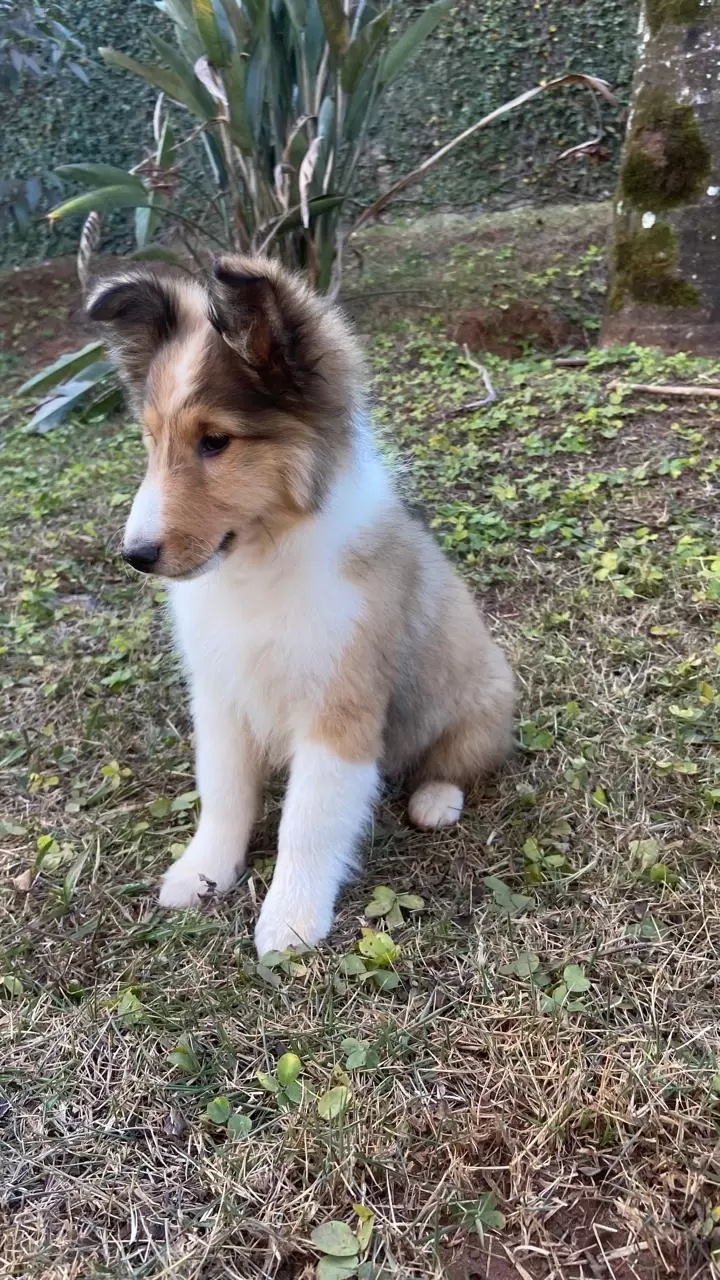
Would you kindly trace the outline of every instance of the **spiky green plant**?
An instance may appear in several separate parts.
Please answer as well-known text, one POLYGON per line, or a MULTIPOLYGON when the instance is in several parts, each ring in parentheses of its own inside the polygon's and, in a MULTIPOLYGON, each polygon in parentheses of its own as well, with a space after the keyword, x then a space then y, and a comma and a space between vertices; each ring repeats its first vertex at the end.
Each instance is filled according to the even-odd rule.
POLYGON ((326 291, 336 285, 355 171, 383 93, 391 85, 451 7, 453 0, 435 0, 399 38, 391 40, 392 4, 381 5, 372 0, 198 0, 163 0, 161 6, 174 25, 175 42, 150 34, 159 62, 145 64, 109 47, 99 50, 107 65, 135 73, 194 118, 190 135, 174 145, 175 165, 171 182, 148 161, 130 175, 95 165, 65 166, 60 176, 94 182, 94 188, 61 204, 50 215, 54 219, 85 211, 154 206, 155 218, 176 213, 167 197, 173 195, 182 211, 188 146, 202 147, 208 194, 219 217, 220 236, 235 249, 257 253, 277 252, 288 266, 304 271, 317 288, 326 291), (158 207, 157 191, 165 196, 165 208, 158 207))

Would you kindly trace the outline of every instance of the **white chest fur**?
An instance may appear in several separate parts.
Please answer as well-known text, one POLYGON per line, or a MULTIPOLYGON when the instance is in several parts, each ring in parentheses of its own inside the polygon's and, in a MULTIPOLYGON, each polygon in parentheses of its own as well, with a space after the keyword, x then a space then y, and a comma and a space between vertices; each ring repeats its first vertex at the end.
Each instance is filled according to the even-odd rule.
POLYGON ((350 638, 364 604, 358 590, 343 574, 343 560, 357 533, 377 518, 378 510, 392 498, 389 483, 378 460, 368 455, 340 478, 324 511, 287 536, 256 565, 243 564, 241 548, 213 572, 189 582, 171 584, 171 600, 177 636, 195 695, 201 690, 226 701, 248 720, 254 735, 278 764, 286 760, 291 739, 302 733, 322 704, 322 692, 350 638))

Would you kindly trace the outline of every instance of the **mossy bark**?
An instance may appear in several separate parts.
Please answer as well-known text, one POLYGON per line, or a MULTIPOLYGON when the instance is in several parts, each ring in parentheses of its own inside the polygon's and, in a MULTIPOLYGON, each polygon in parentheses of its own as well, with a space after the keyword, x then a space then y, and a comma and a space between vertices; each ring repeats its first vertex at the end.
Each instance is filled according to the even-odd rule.
POLYGON ((697 354, 720 355, 720 5, 714 0, 643 0, 636 71, 616 200, 609 303, 602 334, 603 344, 637 342, 671 351, 685 350, 697 354))

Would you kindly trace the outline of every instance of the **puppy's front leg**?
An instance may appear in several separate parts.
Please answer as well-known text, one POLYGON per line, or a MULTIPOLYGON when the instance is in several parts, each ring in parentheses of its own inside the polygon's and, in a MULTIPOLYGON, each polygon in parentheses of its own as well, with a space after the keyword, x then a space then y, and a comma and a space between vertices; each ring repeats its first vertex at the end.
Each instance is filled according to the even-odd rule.
POLYGON ((222 891, 229 888, 244 865, 250 833, 257 814, 262 784, 262 770, 256 747, 246 723, 224 700, 219 690, 196 688, 193 695, 193 716, 196 738, 196 777, 201 803, 201 813, 197 831, 184 854, 163 876, 159 897, 160 905, 168 907, 185 907, 197 904, 200 898, 215 890, 222 891))
POLYGON ((357 844, 370 817, 378 786, 378 768, 374 760, 350 762, 319 741, 305 740, 298 744, 292 761, 289 784, 280 825, 277 862, 271 886, 262 908, 255 934, 258 955, 301 943, 314 945, 326 935, 332 923, 335 901, 340 887, 353 868, 357 844))

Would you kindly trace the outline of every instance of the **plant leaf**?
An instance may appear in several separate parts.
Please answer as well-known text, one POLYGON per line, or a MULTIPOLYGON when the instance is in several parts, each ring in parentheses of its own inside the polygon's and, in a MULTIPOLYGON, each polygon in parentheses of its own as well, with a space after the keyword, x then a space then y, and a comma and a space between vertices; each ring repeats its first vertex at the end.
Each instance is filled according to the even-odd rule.
POLYGON ((259 962, 265 967, 272 969, 279 967, 286 963, 290 957, 290 951, 283 951, 271 950, 260 957, 259 962))
POLYGON ((372 899, 366 906, 364 910, 365 916, 369 919, 377 919, 383 917, 391 908, 378 900, 372 899))
POLYGON ((231 1106, 226 1096, 220 1096, 213 1099, 207 1106, 203 1114, 205 1118, 213 1124, 219 1127, 224 1127, 230 1118, 231 1114, 231 1106))
POLYGON ((480 1198, 475 1216, 475 1225, 480 1235, 483 1229, 502 1231, 506 1224, 505 1216, 496 1207, 496 1196, 491 1191, 480 1198))
POLYGON ((198 32, 203 43, 210 65, 216 67, 228 65, 230 52, 225 42, 214 8, 212 0, 192 0, 192 7, 198 32))
POLYGON ((233 141, 244 155, 252 155, 254 146, 252 130, 246 107, 246 74, 247 60, 234 54, 228 67, 223 72, 223 81, 227 97, 231 136, 233 141))
POLYGON ((315 1274, 317 1280, 346 1280, 357 1275, 357 1260, 348 1260, 335 1256, 325 1255, 318 1262, 315 1274))
POLYGON ((299 1104, 302 1100, 303 1093, 302 1086, 298 1081, 290 1081, 280 1092, 279 1096, 294 1104, 299 1104))
POLYGON ((268 1093, 275 1094, 279 1092, 280 1086, 276 1078, 269 1074, 262 1072, 256 1072, 256 1078, 261 1087, 268 1093))
POLYGON ((327 41, 333 54, 338 58, 343 58, 347 51, 350 40, 350 29, 349 22, 342 5, 341 0, 317 0, 318 7, 321 15, 327 41))
POLYGON ((119 167, 107 164, 72 163, 56 167, 54 172, 63 179, 71 181, 94 184, 99 187, 127 185, 145 190, 141 178, 119 167))
POLYGON ((375 1215, 362 1204, 354 1204, 353 1208, 359 1219, 359 1224, 356 1230, 356 1233, 361 1252, 365 1252, 369 1247, 374 1227, 375 1215))
POLYGON ((195 64, 191 62, 172 44, 150 31, 149 37, 154 49, 166 64, 181 86, 184 95, 181 101, 200 119, 209 120, 215 116, 215 101, 195 72, 195 64))
POLYGON ((70 414, 76 409, 80 408, 86 400, 88 395, 88 386, 84 385, 71 395, 62 393, 43 404, 33 415, 27 423, 27 431, 42 435, 47 433, 58 425, 70 414))
POLYGON ((187 1074, 196 1074, 200 1069, 200 1063, 191 1043, 183 1036, 169 1055, 169 1061, 175 1066, 187 1074))
POLYGON ((277 1064, 276 1073, 277 1079, 281 1086, 285 1088, 290 1084, 296 1081, 302 1068, 302 1063, 298 1056, 291 1052, 287 1052, 281 1056, 277 1064))
POLYGON ((365 914, 369 916, 376 916, 383 915, 392 908, 396 900, 396 892, 384 884, 374 887, 371 901, 368 903, 365 909, 365 914))
POLYGON ((399 894, 397 900, 398 904, 404 909, 415 912, 425 910, 425 903, 423 898, 412 894, 399 894))
POLYGON ((348 1052, 345 1065, 348 1070, 351 1070, 363 1067, 366 1062, 367 1049, 363 1048, 357 1048, 348 1052))
POLYGON ((352 1257, 357 1255, 359 1251, 359 1245, 357 1237, 343 1221, 330 1221, 315 1228, 311 1234, 311 1241, 319 1251, 338 1257, 352 1257))
POLYGON ((227 1132, 234 1137, 239 1138, 244 1138, 248 1137, 252 1130, 252 1121, 250 1117, 243 1114, 238 1113, 230 1116, 227 1122, 227 1132))
POLYGON ((318 136, 327 138, 332 136, 335 118, 335 104, 332 97, 326 96, 321 105, 317 121, 317 132, 318 136))
POLYGON ((127 989, 122 994, 116 1003, 116 1011, 121 1020, 128 1025, 132 1025, 143 1020, 146 1012, 145 1007, 137 996, 131 989, 127 989))
POLYGON ((166 93, 168 97, 184 106, 190 106, 186 89, 179 76, 153 63, 142 63, 111 47, 101 47, 98 52, 108 66, 128 71, 140 77, 156 89, 166 93))
POLYGON ((306 230, 310 225, 309 193, 316 165, 322 148, 324 144, 324 139, 316 136, 311 143, 301 163, 298 179, 302 222, 306 230))
POLYGON ((334 1119, 341 1115, 347 1107, 351 1095, 348 1086, 335 1086, 320 1096, 317 1103, 318 1114, 324 1119, 334 1119))
POLYGON ((368 1042, 364 1040, 353 1037, 346 1037, 341 1042, 341 1048, 346 1054, 360 1049, 365 1050, 368 1046, 368 1042))
POLYGON ((385 86, 390 85, 400 74, 412 58, 416 55, 425 39, 433 32, 440 22, 452 9, 454 0, 435 0, 435 3, 428 5, 417 19, 413 22, 388 51, 383 60, 380 73, 381 83, 385 86))
POLYGON ((344 91, 349 94, 353 92, 362 73, 373 61, 390 28, 391 8, 388 8, 361 29, 349 46, 341 67, 341 84, 344 91))
MULTIPOLYGON (((316 197, 309 201, 309 211, 310 223, 315 218, 344 204, 347 196, 334 194, 329 194, 316 197)), ((289 210, 274 226, 274 234, 278 236, 286 234, 298 228, 301 224, 301 215, 300 206, 289 210)), ((258 235, 270 227, 266 224, 260 231, 258 235)))
POLYGON ((531 951, 524 951, 519 953, 516 959, 509 964, 500 967, 500 972, 507 974, 513 974, 521 978, 526 978, 531 976, 539 969, 540 963, 540 959, 538 955, 531 951))
POLYGON ((195 789, 181 794, 171 800, 170 805, 170 811, 173 813, 186 811, 192 809, 198 799, 199 794, 195 789))
POLYGON ((28 380, 21 386, 16 394, 20 396, 41 393, 48 390, 79 372, 95 361, 96 357, 105 352, 105 343, 101 341, 96 341, 87 345, 78 351, 64 355, 28 380))
POLYGON ((513 893, 509 886, 501 879, 494 876, 484 877, 484 884, 491 890, 495 904, 510 915, 518 914, 530 906, 534 905, 534 899, 529 896, 513 893))
POLYGON ((378 989, 382 991, 388 991, 396 989, 400 983, 400 978, 396 973, 390 970, 375 970, 372 974, 372 979, 378 989))
POLYGON ((392 906, 385 916, 384 922, 386 927, 390 929, 401 928, 405 922, 401 909, 396 901, 392 906))
POLYGON ((144 188, 141 190, 133 186, 110 186, 81 194, 66 201, 57 206, 47 214, 48 221, 54 222, 68 216, 95 211, 103 211, 122 208, 136 208, 149 205, 149 194, 144 188))
POLYGON ((350 954, 342 958, 339 967, 341 972, 346 976, 358 976, 366 974, 367 968, 361 957, 354 954, 350 954))
POLYGON ((362 956, 368 958, 375 964, 382 967, 388 966, 395 960, 399 953, 399 949, 388 934, 377 932, 371 929, 363 928, 362 937, 358 944, 358 950, 362 956))
POLYGON ((246 50, 251 42, 253 33, 247 14, 242 6, 235 0, 220 0, 223 10, 235 37, 237 45, 240 50, 246 50))
POLYGON ((570 964, 563 969, 563 981, 568 992, 575 993, 584 992, 590 989, 590 982, 586 977, 582 969, 578 965, 570 964))
MULTIPOLYGON (((147 260, 162 260, 177 263, 179 258, 172 251, 163 246, 148 246, 148 242, 156 232, 162 210, 168 206, 169 194, 161 189, 155 188, 151 190, 148 208, 135 209, 135 231, 137 248, 129 257, 143 257, 147 260)), ((174 147, 174 138, 169 116, 166 116, 159 133, 155 161, 157 168, 167 170, 171 169, 174 147)), ((160 110, 163 95, 159 95, 156 111, 160 110)))

